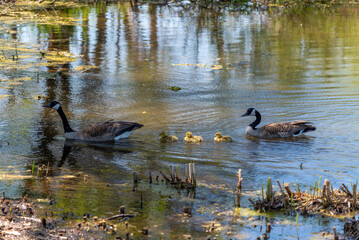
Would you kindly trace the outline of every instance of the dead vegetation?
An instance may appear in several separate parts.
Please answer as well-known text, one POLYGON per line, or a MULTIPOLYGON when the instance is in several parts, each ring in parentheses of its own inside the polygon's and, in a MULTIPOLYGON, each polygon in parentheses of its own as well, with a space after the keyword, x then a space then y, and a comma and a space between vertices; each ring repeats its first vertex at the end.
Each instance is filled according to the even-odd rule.
POLYGON ((296 193, 291 190, 288 184, 283 185, 277 180, 278 185, 280 190, 278 194, 273 191, 271 178, 268 178, 266 194, 262 187, 262 198, 255 200, 250 199, 251 202, 256 210, 261 211, 267 211, 286 210, 299 212, 303 214, 320 214, 334 217, 347 215, 355 213, 357 210, 358 203, 357 194, 357 184, 352 184, 352 191, 343 183, 339 189, 334 190, 328 179, 325 179, 323 186, 320 188, 318 183, 316 182, 313 188, 310 192, 301 192, 298 183, 296 193))
POLYGON ((112 236, 116 239, 122 239, 119 235, 130 237, 132 229, 126 221, 125 225, 125 229, 121 231, 117 231, 117 227, 108 220, 120 219, 121 220, 136 216, 133 214, 126 214, 124 207, 120 207, 120 214, 104 219, 95 216, 90 218, 90 214, 85 214, 81 220, 71 226, 65 227, 67 228, 60 227, 68 217, 69 213, 64 214, 62 217, 56 216, 52 213, 46 213, 44 217, 39 217, 37 207, 25 197, 20 200, 13 200, 7 199, 3 196, 0 201, 0 239, 77 239, 82 238, 86 239, 93 238, 103 238, 104 234, 112 236))

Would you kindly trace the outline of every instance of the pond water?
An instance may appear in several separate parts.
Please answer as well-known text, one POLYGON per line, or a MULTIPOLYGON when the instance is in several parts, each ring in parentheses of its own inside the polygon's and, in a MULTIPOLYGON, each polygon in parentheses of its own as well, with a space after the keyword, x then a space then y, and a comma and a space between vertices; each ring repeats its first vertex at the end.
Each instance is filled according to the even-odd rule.
MULTIPOLYGON (((298 183, 302 189, 312 187, 316 180, 329 178, 336 189, 342 182, 349 184, 358 179, 359 127, 359 96, 359 10, 354 8, 337 10, 306 10, 302 12, 289 12, 282 10, 245 12, 144 5, 132 10, 128 3, 100 3, 96 5, 59 10, 51 16, 62 23, 53 24, 50 17, 38 17, 29 21, 0 19, 0 36, 3 48, 0 78, 0 140, 2 183, 0 189, 11 197, 53 198, 55 202, 52 208, 58 215, 71 210, 78 219, 85 213, 108 217, 115 214, 122 204, 130 211, 137 212, 137 216, 129 221, 140 229, 147 225, 153 238, 175 239, 187 234, 197 238, 212 236, 228 239, 227 232, 231 227, 232 238, 252 239, 264 233, 266 222, 272 222, 272 239, 297 238, 306 239, 318 236, 317 232, 330 231, 334 225, 342 232, 342 224, 328 218, 300 217, 299 232, 295 227, 295 216, 270 215, 249 218, 250 212, 244 210, 235 218, 225 213, 233 210, 233 196, 231 192, 236 185, 236 172, 241 168, 245 195, 261 189, 268 177, 283 182, 298 183), (61 121, 57 113, 41 106, 53 99, 60 100, 74 130, 92 123, 112 118, 142 123, 144 127, 135 131, 128 140, 113 144, 88 145, 81 143, 65 143, 61 121), (244 129, 253 119, 239 117, 250 107, 255 107, 262 115, 262 123, 299 120, 307 120, 314 123, 318 129, 304 137, 287 140, 257 140, 245 138, 244 129), (159 176, 159 171, 168 172, 169 165, 178 166, 180 174, 184 175, 184 163, 195 162, 198 185, 194 198, 161 182, 150 185, 147 181, 148 171, 159 176), (49 165, 51 181, 41 178, 29 179, 33 162, 36 166, 49 165), (162 129, 178 136, 180 141, 174 144, 159 144, 158 136, 162 129), (184 144, 183 139, 187 130, 206 139, 202 144, 184 144), (214 134, 219 131, 232 136, 235 142, 219 144, 213 142, 214 134), (207 233, 206 228, 214 219, 223 226, 213 234, 207 233), (132 184, 132 172, 137 172, 143 180, 134 192, 132 184), (195 212, 191 218, 182 216, 182 206, 191 205, 195 212), (169 90, 173 86, 181 87, 180 91, 169 90), (69 59, 50 60, 50 56, 69 59), (254 221, 262 227, 253 228, 254 221), (5 176, 22 175, 14 179, 5 176), (82 180, 84 174, 88 175, 87 181, 82 180)), ((249 207, 249 202, 244 199, 243 206, 249 207)), ((135 230, 134 238, 141 238, 135 230)))

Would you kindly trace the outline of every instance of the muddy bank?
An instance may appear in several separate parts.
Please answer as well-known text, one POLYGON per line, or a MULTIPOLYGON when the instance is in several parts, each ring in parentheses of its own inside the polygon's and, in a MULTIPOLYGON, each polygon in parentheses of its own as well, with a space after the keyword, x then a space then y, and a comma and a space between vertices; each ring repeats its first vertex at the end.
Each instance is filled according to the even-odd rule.
MULTIPOLYGON (((41 207, 31 202, 32 201, 24 197, 22 200, 13 200, 2 197, 0 201, 1 214, 0 221, 0 234, 3 239, 76 239, 83 238, 87 239, 92 238, 103 238, 107 236, 110 236, 116 239, 122 239, 125 235, 127 239, 132 235, 128 232, 122 233, 122 237, 118 234, 115 226, 104 219, 96 217, 90 217, 90 214, 85 214, 82 221, 77 219, 76 223, 71 223, 64 226, 65 223, 73 213, 65 213, 62 217, 54 216, 53 212, 45 212, 45 216, 41 216, 41 207)), ((122 219, 134 216, 133 214, 124 214, 124 208, 122 208, 123 213, 110 218, 113 219, 122 219)), ((148 229, 142 229, 141 234, 148 235, 148 229)), ((126 221, 125 225, 127 229, 131 227, 126 221)))

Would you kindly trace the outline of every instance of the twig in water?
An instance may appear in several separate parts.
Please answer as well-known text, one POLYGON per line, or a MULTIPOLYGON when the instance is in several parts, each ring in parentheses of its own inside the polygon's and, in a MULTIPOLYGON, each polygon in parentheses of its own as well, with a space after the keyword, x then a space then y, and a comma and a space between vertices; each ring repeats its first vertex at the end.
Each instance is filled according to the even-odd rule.
POLYGON ((118 218, 132 217, 136 217, 135 216, 134 214, 117 214, 119 215, 115 215, 105 219, 108 220, 112 220, 118 218))
POLYGON ((170 182, 169 178, 163 173, 160 171, 160 173, 166 181, 166 182, 170 182))
POLYGON ((6 15, 6 13, 9 9, 15 5, 16 4, 12 4, 10 5, 6 8, 0 13, 0 16, 5 15, 6 15))

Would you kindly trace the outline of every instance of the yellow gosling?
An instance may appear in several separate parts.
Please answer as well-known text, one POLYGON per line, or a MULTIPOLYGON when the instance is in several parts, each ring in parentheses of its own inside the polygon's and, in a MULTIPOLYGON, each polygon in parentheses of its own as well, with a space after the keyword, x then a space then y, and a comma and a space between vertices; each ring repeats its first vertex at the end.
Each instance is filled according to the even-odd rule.
POLYGON ((200 136, 194 136, 193 137, 192 132, 187 132, 185 138, 183 139, 187 142, 196 143, 203 142, 203 138, 200 136))
POLYGON ((219 142, 232 142, 233 140, 230 136, 226 135, 224 136, 223 137, 221 132, 217 132, 215 135, 214 141, 219 142))
POLYGON ((178 140, 179 139, 175 136, 173 135, 169 135, 165 132, 163 131, 159 134, 160 138, 160 142, 165 143, 177 142, 178 140))

